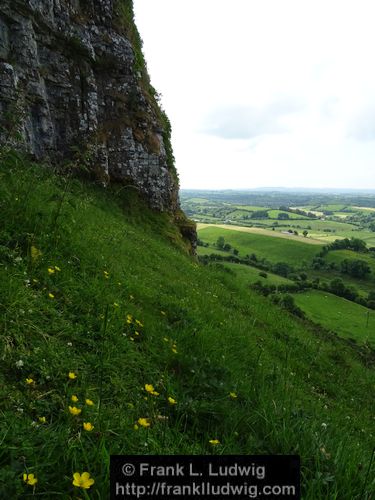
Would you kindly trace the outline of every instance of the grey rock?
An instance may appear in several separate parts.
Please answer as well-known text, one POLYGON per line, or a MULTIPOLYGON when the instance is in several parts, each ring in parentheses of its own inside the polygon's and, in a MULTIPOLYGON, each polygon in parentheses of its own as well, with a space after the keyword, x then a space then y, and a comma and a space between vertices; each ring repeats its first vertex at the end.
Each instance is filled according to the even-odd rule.
POLYGON ((90 168, 103 183, 115 182, 132 183, 147 199, 152 208, 173 212, 179 210, 178 183, 175 171, 168 166, 163 125, 155 103, 148 95, 139 67, 135 68, 135 50, 118 21, 114 0, 1 0, 0 5, 0 143, 6 142, 15 130, 20 137, 21 143, 35 158, 53 163, 73 159, 78 147, 84 157, 89 159, 90 168))

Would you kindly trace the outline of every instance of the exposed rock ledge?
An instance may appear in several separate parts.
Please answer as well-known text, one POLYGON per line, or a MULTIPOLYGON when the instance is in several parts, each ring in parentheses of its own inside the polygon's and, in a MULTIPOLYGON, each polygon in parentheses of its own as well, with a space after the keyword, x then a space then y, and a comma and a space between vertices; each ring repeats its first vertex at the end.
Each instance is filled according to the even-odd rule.
POLYGON ((175 213, 179 209, 177 176, 173 164, 173 158, 168 139, 168 121, 158 107, 144 67, 139 67, 139 54, 128 33, 135 30, 132 17, 127 19, 123 9, 133 8, 130 0, 2 0, 0 6, 0 142, 8 140, 16 130, 19 139, 36 158, 60 162, 71 159, 77 151, 86 159, 98 177, 107 182, 113 180, 132 183, 147 197, 151 207, 175 213))

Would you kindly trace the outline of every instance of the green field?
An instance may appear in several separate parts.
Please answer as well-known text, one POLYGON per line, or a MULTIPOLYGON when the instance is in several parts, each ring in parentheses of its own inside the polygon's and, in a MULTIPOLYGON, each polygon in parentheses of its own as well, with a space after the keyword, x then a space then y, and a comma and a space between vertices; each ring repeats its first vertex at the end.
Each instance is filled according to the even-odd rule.
POLYGON ((202 241, 207 242, 211 245, 215 244, 219 236, 223 236, 226 242, 230 244, 235 248, 239 250, 239 255, 242 256, 253 253, 259 257, 264 257, 271 262, 285 262, 298 267, 304 261, 311 261, 315 255, 319 254, 320 245, 311 245, 303 242, 295 241, 284 238, 272 237, 250 233, 246 233, 227 229, 218 228, 210 226, 199 230, 199 237, 202 241))
POLYGON ((230 270, 234 271, 235 275, 236 282, 242 286, 247 286, 252 283, 259 281, 263 284, 275 285, 277 286, 283 284, 292 284, 292 281, 281 276, 268 272, 266 272, 267 278, 260 276, 261 270, 254 267, 249 266, 242 264, 230 263, 226 262, 222 264, 230 270))
POLYGON ((352 339, 359 343, 367 342, 375 348, 375 311, 372 311, 360 305, 326 292, 314 290, 310 290, 309 292, 294 294, 295 302, 307 315, 311 319, 315 322, 345 338, 352 339))
POLYGON ((279 210, 270 210, 269 209, 268 214, 271 219, 278 219, 279 214, 287 214, 290 220, 291 219, 306 220, 310 220, 308 217, 290 212, 283 211, 279 210))

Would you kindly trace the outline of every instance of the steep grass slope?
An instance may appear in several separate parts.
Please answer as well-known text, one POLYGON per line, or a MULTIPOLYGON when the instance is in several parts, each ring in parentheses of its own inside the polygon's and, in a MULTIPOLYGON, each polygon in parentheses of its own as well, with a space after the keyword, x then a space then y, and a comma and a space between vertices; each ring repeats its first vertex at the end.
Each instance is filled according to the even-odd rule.
POLYGON ((375 489, 373 470, 370 466, 375 432, 373 396, 375 376, 370 353, 353 350, 352 346, 288 315, 264 298, 237 284, 231 273, 216 267, 201 267, 183 251, 183 243, 167 215, 151 213, 130 187, 107 190, 57 176, 12 154, 2 155, 0 166, 0 497, 16 499, 36 495, 42 498, 75 498, 84 493, 92 498, 108 498, 108 467, 110 454, 258 454, 301 454, 303 499, 370 499, 375 489), (86 493, 72 485, 73 473, 87 471, 96 481, 86 493), (24 483, 22 474, 34 474, 39 481, 34 485, 24 483), (221 444, 210 444, 216 438, 221 444))

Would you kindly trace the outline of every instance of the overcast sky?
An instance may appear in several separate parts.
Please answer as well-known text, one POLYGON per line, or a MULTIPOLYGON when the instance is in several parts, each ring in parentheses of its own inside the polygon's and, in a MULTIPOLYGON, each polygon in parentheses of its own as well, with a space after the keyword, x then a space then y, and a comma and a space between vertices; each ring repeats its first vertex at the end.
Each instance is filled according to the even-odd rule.
POLYGON ((162 95, 162 103, 172 123, 173 133, 172 138, 181 187, 208 189, 261 187, 265 186, 375 188, 375 1, 368 0, 134 0, 136 20, 144 45, 144 51, 152 83, 162 95))

